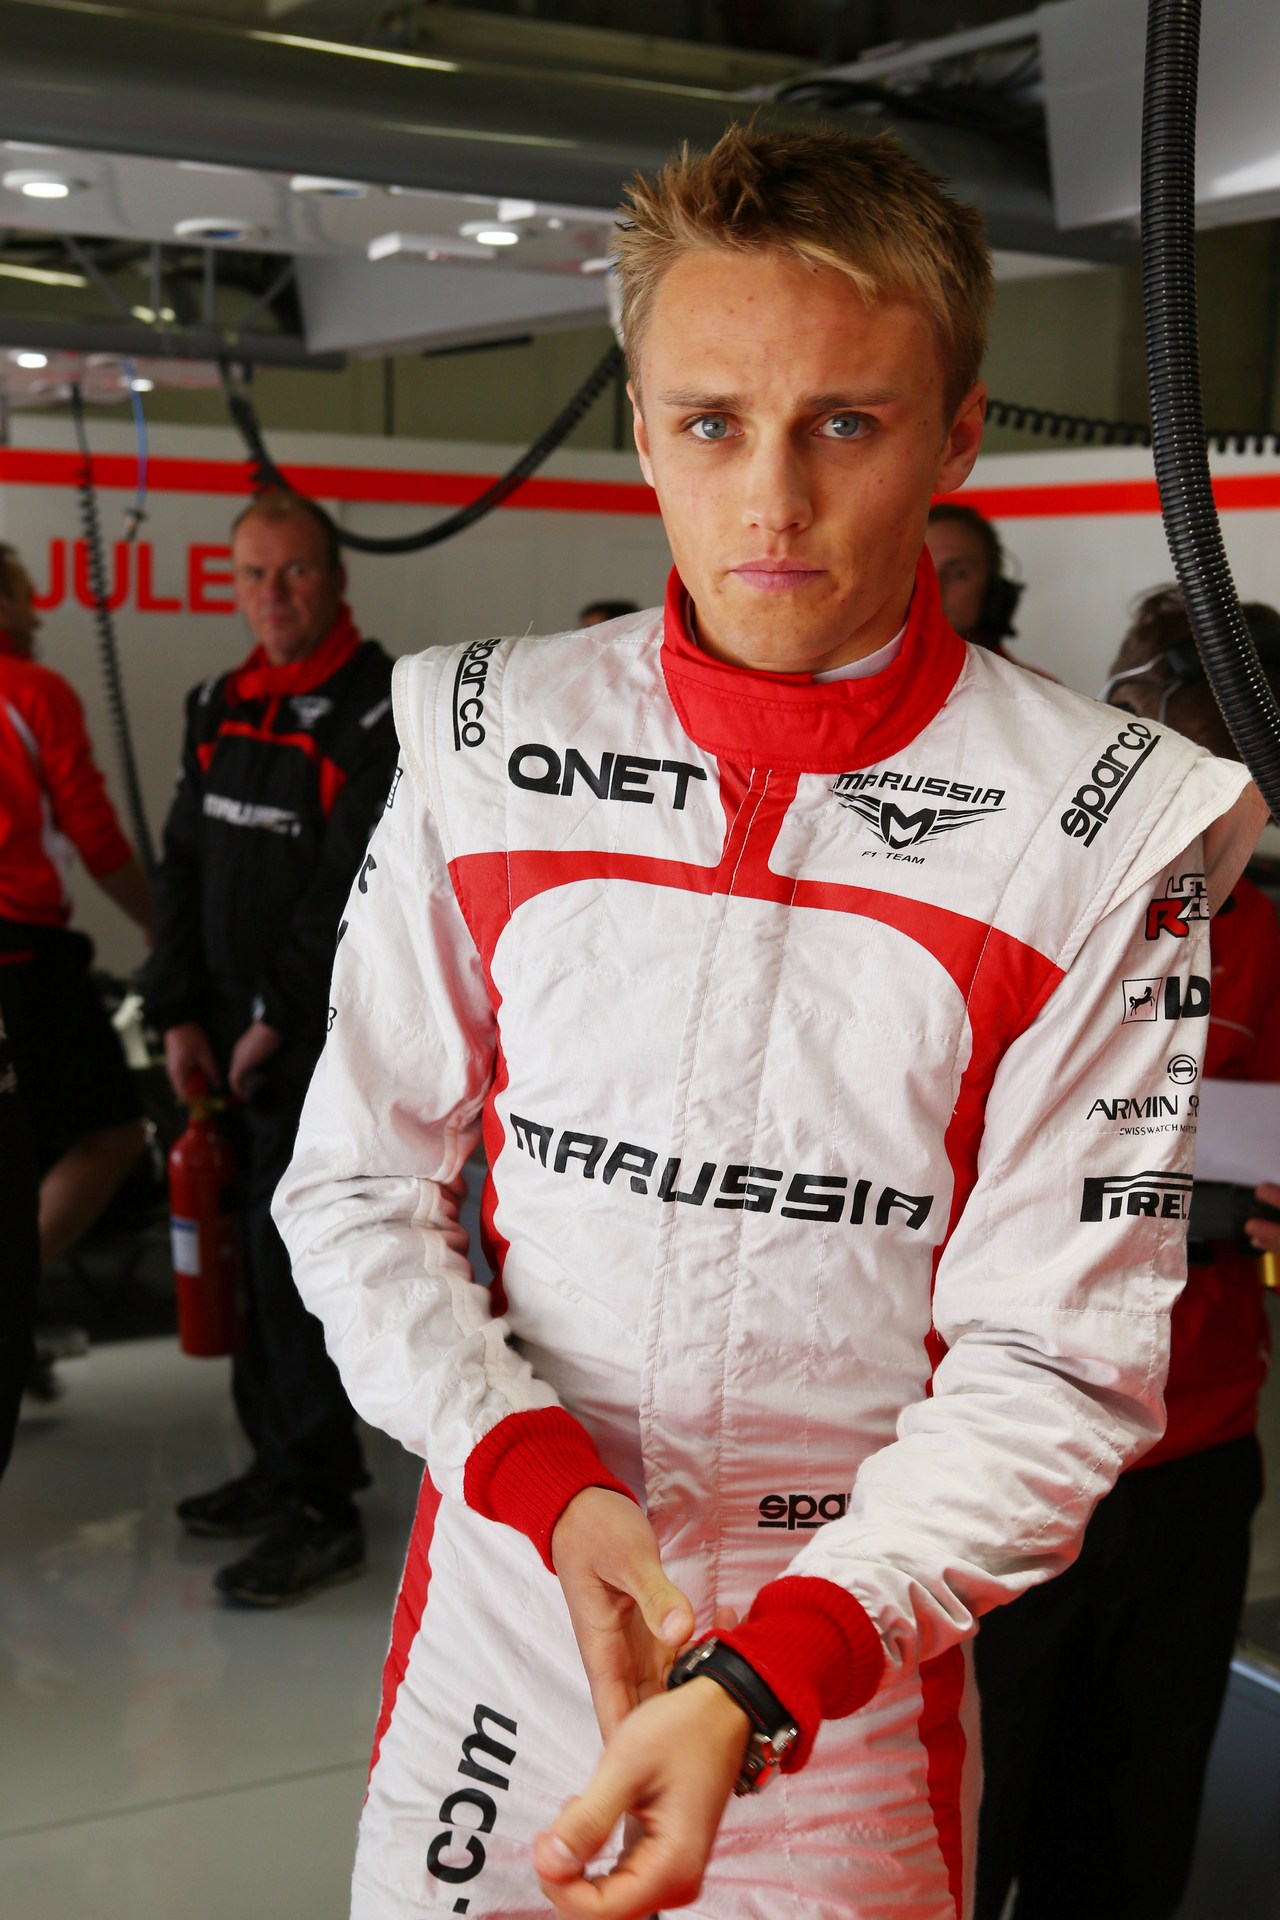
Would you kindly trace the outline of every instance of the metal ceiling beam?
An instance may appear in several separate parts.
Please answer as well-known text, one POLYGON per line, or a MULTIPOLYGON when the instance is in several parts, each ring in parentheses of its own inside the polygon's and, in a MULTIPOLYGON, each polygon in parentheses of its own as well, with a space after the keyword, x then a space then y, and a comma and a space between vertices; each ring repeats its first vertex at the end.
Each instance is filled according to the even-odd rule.
POLYGON ((60 321, 29 318, 0 311, 0 348, 198 361, 227 360, 267 367, 302 368, 319 371, 342 371, 347 357, 341 352, 311 352, 298 336, 227 332, 207 328, 155 327, 111 321, 60 321))
MULTIPOLYGON (((683 139, 705 147, 746 110, 741 99, 709 89, 577 73, 530 73, 523 67, 476 64, 325 42, 305 36, 146 14, 86 0, 0 0, 0 129, 9 138, 75 149, 147 155, 279 173, 307 172, 383 184, 611 208, 632 171, 657 167, 683 139)), ((903 120, 897 129, 911 150, 984 208, 993 245, 1009 249, 1104 259, 1116 256, 1107 234, 1064 237, 1056 233, 1046 167, 982 134, 903 120)), ((766 105, 758 110, 766 124, 814 125, 812 110, 766 105)), ((890 121, 849 117, 849 124, 878 132, 890 121)))

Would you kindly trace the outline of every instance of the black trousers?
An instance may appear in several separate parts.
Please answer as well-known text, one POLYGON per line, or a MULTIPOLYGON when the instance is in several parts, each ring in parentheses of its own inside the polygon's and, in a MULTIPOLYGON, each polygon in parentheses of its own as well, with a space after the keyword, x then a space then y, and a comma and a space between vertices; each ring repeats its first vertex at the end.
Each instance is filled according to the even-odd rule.
POLYGON ((0 1020, 0 1477, 9 1461, 23 1393, 33 1358, 33 1331, 40 1266, 38 1223, 38 1173, 24 1109, 20 1102, 3 1025, 0 1020))
POLYGON ((976 1643, 985 1784, 980 1816, 974 1920, 999 1920, 1012 1881, 1019 1882, 1014 1920, 1172 1920, 1190 1874, 1206 1765, 1223 1698, 1244 1596, 1251 1517, 1261 1495, 1261 1460, 1256 1438, 1251 1437, 1124 1476, 1094 1513, 1078 1561, 1062 1575, 985 1618, 976 1643))
MULTIPOLYGON (((351 1407, 336 1370, 325 1349, 320 1323, 306 1309, 294 1283, 288 1254, 269 1214, 272 1196, 289 1163, 315 1054, 286 1047, 265 1065, 250 1100, 226 1110, 221 1119, 235 1152, 240 1178, 246 1276, 247 1346, 233 1361, 233 1395, 240 1422, 254 1450, 257 1464, 291 1495, 336 1517, 351 1511, 351 1493, 369 1483, 351 1407)), ((244 1023, 232 1019, 211 1035, 224 1068, 231 1044, 244 1023)))

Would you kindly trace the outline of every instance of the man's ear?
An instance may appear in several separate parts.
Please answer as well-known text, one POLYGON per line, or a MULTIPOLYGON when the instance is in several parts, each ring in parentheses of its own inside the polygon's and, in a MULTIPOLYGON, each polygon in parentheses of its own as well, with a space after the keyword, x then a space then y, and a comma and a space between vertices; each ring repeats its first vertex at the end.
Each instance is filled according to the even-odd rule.
POLYGON ((647 428, 641 408, 634 380, 628 380, 626 391, 633 409, 633 433, 639 461, 644 479, 651 488, 655 485, 652 468, 647 428))
POLYGON ((981 447, 987 403, 987 387, 979 381, 961 400, 953 416, 934 477, 933 491, 936 496, 959 490, 971 472, 981 447))

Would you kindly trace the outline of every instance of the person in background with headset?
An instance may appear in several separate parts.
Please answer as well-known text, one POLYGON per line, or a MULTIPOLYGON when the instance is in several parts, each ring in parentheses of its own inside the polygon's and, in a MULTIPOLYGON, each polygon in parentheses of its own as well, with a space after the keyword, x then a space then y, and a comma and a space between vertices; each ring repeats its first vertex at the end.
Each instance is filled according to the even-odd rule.
MULTIPOLYGON (((1018 1882, 1013 1920, 1173 1920, 1190 1874, 1205 1773, 1244 1600, 1252 1516, 1262 1489, 1255 1412, 1268 1361, 1269 1335, 1256 1259, 1235 1243, 1196 1245, 1194 1208, 1187 1284, 1173 1311, 1164 1436, 1117 1484, 1092 1515, 1078 1560, 1064 1574, 985 1617, 976 1642, 985 1786, 980 1818, 974 1920, 1002 1920, 1012 1881, 1018 1882)), ((1211 922, 1211 983, 1192 981, 1179 1020, 1208 1019, 1205 1075, 1220 1079, 1280 1081, 1280 926, 1270 901, 1242 878, 1211 922)), ((1168 725, 1223 758, 1240 759, 1204 675, 1179 589, 1165 586, 1140 600, 1101 697, 1142 719, 1168 725)), ((1280 612, 1257 603, 1243 608, 1265 672, 1280 696, 1280 612)), ((1168 1020, 1171 1008, 1158 983, 1131 982, 1123 1020, 1168 1020), (1140 989, 1156 985, 1149 1006, 1140 989)), ((1280 1249, 1280 1222, 1257 1217, 1245 1229, 1258 1252, 1280 1249)), ((1204 919, 1204 898, 1188 886, 1182 912, 1204 919)), ((1256 1189, 1263 1206, 1280 1205, 1280 1184, 1256 1189)), ((1098 1087, 1101 1094, 1148 1092, 1148 1088, 1098 1087)), ((1121 1131, 1100 1112, 1092 1124, 1121 1131)))
POLYGON ((971 506, 943 502, 930 508, 926 542, 938 576, 944 617, 962 638, 1010 660, 1014 659, 1002 642, 1017 635, 1012 621, 1024 590, 1023 583, 1007 577, 1004 548, 993 525, 971 506))

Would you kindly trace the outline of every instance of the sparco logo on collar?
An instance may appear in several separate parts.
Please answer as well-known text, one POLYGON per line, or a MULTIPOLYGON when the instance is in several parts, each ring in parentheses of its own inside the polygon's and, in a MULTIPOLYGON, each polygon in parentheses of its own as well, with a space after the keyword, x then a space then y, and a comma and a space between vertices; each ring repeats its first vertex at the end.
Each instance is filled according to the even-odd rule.
POLYGON ((1159 743, 1159 737, 1144 723, 1135 718, 1124 727, 1095 763, 1088 778, 1076 791, 1068 808, 1061 816, 1060 827, 1066 835, 1090 845, 1108 821, 1127 788, 1159 743))
POLYGON ((455 749, 479 746, 485 738, 483 695, 492 653, 502 643, 498 637, 472 642, 460 656, 456 670, 453 691, 453 730, 455 749))
POLYGON ((1005 791, 891 770, 846 772, 837 779, 831 791, 841 806, 858 814, 886 846, 897 852, 1004 811, 1005 791), (959 806, 922 805, 910 811, 896 799, 883 798, 884 789, 901 796, 918 794, 936 799, 971 803, 959 806))
POLYGON ((1189 1218, 1192 1178, 1190 1174, 1154 1171, 1125 1176, 1088 1177, 1084 1178, 1080 1219, 1083 1223, 1115 1220, 1124 1216, 1183 1220, 1189 1218))

